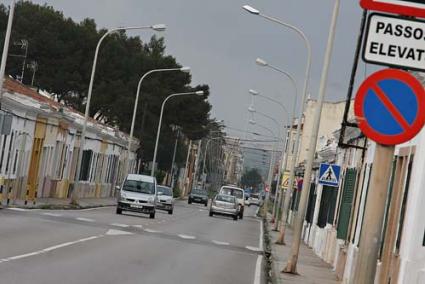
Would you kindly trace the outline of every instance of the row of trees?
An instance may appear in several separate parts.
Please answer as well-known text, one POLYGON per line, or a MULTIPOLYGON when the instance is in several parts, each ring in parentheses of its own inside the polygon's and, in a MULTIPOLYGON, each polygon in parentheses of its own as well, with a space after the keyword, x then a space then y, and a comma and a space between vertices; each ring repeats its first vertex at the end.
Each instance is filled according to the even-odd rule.
MULTIPOLYGON (((38 5, 25 1, 18 1, 16 8, 10 50, 11 55, 8 60, 7 73, 16 78, 22 71, 24 50, 19 45, 13 44, 25 39, 28 43, 27 63, 35 60, 38 64, 34 85, 53 94, 57 100, 80 111, 84 109, 94 52, 98 40, 107 30, 97 28, 94 19, 86 19, 78 23, 66 17, 62 13, 47 5, 38 5)), ((91 115, 110 125, 119 127, 124 131, 129 131, 137 84, 141 76, 149 70, 160 68, 173 68, 181 66, 174 57, 165 53, 165 44, 163 38, 152 37, 147 43, 138 37, 129 37, 123 32, 108 37, 104 42, 100 51, 92 99, 91 115)), ((155 73, 144 81, 137 116, 135 136, 142 141, 141 155, 143 160, 148 161, 152 159, 154 140, 161 104, 165 97, 171 93, 202 90, 206 93, 203 97, 184 97, 169 102, 164 118, 160 147, 158 154, 159 169, 169 169, 169 161, 172 154, 175 133, 171 128, 172 124, 180 126, 182 134, 193 140, 204 137, 207 133, 211 121, 209 114, 212 106, 208 103, 209 89, 208 85, 191 86, 191 75, 180 72, 155 73)), ((0 8, 0 37, 3 42, 7 22, 8 10, 3 4, 0 8)), ((24 84, 30 84, 32 80, 32 73, 25 64, 24 84)), ((177 157, 177 162, 184 160, 184 149, 180 146, 177 157)))

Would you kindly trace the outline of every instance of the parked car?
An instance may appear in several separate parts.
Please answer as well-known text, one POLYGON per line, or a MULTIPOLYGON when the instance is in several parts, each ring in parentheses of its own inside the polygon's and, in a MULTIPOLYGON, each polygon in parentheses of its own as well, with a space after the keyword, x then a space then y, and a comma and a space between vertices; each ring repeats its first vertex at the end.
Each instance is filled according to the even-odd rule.
POLYGON ((219 195, 216 195, 214 199, 213 199, 210 207, 209 216, 213 216, 214 214, 219 215, 232 216, 234 220, 238 219, 239 210, 238 212, 238 204, 237 200, 234 196, 221 194, 217 194, 219 195))
POLYGON ((158 201, 156 205, 156 209, 163 210, 168 212, 168 214, 173 214, 174 204, 173 191, 170 187, 157 185, 157 189, 158 201))
POLYGON ((222 186, 219 192, 219 194, 229 195, 233 196, 237 199, 238 205, 238 215, 240 219, 243 219, 245 202, 244 191, 244 190, 235 186, 222 186))
POLYGON ((201 203, 205 205, 206 207, 208 204, 208 194, 206 190, 199 188, 193 188, 188 198, 188 204, 195 203, 201 203))
POLYGON ((247 202, 249 207, 250 206, 253 205, 260 206, 261 203, 260 198, 258 193, 251 193, 251 194, 247 202))
POLYGON ((123 211, 130 211, 148 214, 151 219, 155 218, 155 211, 157 200, 157 188, 156 179, 150 176, 134 174, 129 174, 120 188, 118 197, 118 201, 116 209, 116 214, 122 214, 123 211))

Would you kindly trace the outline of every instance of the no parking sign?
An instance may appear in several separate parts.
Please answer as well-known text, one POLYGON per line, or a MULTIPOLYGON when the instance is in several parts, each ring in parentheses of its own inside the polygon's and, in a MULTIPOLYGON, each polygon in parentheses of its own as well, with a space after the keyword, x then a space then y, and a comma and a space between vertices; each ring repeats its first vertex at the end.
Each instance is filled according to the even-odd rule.
POLYGON ((373 74, 363 82, 359 89, 355 100, 354 111, 359 127, 366 136, 378 143, 386 145, 394 145, 403 143, 413 138, 422 128, 425 122, 425 90, 421 83, 412 75, 404 71, 393 69, 385 69, 377 72, 373 74))

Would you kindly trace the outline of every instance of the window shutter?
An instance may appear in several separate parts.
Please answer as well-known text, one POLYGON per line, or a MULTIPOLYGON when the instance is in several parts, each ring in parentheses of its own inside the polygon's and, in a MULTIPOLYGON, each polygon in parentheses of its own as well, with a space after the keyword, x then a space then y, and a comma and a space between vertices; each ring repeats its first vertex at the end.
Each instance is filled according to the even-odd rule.
POLYGON ((342 198, 337 229, 337 238, 346 240, 347 236, 350 218, 353 199, 354 193, 354 189, 356 181, 357 171, 356 169, 347 169, 344 182, 343 189, 342 198))

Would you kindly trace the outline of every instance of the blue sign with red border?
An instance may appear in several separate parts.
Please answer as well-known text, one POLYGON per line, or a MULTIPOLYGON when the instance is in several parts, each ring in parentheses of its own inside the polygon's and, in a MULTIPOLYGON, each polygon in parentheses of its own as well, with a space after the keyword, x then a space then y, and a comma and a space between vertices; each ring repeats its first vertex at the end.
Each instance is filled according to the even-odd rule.
POLYGON ((355 100, 354 109, 355 114, 359 127, 366 136, 378 143, 386 145, 394 145, 403 143, 412 139, 422 128, 425 122, 425 90, 421 83, 412 74, 396 69, 384 69, 373 74, 363 82, 359 89, 355 100))

